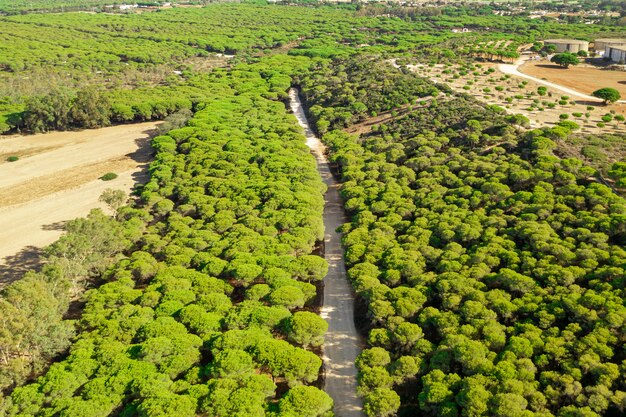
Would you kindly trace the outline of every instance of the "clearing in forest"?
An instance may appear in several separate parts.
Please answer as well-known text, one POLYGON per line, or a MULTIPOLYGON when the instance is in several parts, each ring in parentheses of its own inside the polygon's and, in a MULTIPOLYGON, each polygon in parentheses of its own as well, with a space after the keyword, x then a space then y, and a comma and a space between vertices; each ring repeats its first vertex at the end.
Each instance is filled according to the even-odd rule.
POLYGON ((135 183, 145 178, 144 172, 151 154, 149 139, 158 123, 150 122, 74 132, 58 132, 28 136, 13 136, 0 140, 0 255, 0 285, 16 278, 36 261, 38 249, 55 241, 62 234, 62 225, 65 221, 86 215, 92 208, 104 206, 97 199, 106 188, 131 190, 135 183), (108 172, 115 172, 119 177, 111 181, 103 181, 98 178, 108 172), (5 161, 10 156, 20 157, 15 163, 5 161))

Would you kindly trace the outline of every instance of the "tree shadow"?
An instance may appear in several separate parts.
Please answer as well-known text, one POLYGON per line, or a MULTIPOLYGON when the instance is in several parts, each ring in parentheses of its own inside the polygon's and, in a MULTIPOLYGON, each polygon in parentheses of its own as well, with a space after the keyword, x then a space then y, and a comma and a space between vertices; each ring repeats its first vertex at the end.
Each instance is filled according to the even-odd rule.
POLYGON ((599 101, 583 100, 577 100, 579 99, 575 100, 576 104, 588 106, 598 107, 603 105, 603 103, 599 101))
POLYGON ((626 81, 618 81, 618 84, 622 84, 626 85, 626 81))
POLYGON ((154 136, 158 134, 158 129, 151 129, 143 132, 150 135, 146 138, 135 139, 138 149, 135 151, 125 156, 127 156, 139 164, 139 169, 132 174, 131 176, 136 186, 145 184, 149 179, 149 175, 148 171, 150 163, 153 159, 154 151, 151 145, 151 141, 154 136))
POLYGON ((31 270, 39 270, 42 265, 42 261, 41 257, 42 253, 42 249, 34 246, 26 246, 21 251, 14 255, 6 257, 3 264, 0 264, 0 286, 4 286, 23 277, 25 273, 31 270))
POLYGON ((555 64, 537 64, 536 67, 544 68, 559 69, 567 69, 565 68, 555 64))
POLYGON ((65 230, 65 227, 67 223, 67 221, 61 221, 57 222, 42 226, 41 229, 47 231, 56 231, 65 230))

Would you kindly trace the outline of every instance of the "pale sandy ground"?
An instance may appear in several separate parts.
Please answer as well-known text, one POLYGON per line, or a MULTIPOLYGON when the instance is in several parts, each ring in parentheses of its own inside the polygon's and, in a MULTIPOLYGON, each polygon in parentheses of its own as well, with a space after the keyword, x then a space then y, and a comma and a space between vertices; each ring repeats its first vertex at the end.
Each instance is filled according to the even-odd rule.
POLYGON ((36 265, 39 249, 53 242, 61 236, 63 223, 68 220, 87 215, 90 209, 105 206, 97 200, 106 188, 123 189, 129 193, 136 183, 146 180, 145 170, 151 154, 149 138, 158 124, 151 122, 75 132, 57 132, 39 135, 12 137, 0 140, 0 259, 0 284, 19 278, 24 271, 36 265), (119 176, 114 181, 103 181, 97 178, 108 172, 116 172, 119 176), (8 155, 17 155, 21 158, 15 162, 5 162, 8 155))
POLYGON ((325 148, 310 128, 302 107, 297 90, 291 89, 289 93, 291 108, 299 123, 304 129, 307 140, 307 144, 316 158, 319 172, 328 188, 325 197, 324 223, 325 229, 325 257, 329 264, 329 271, 324 280, 323 306, 320 314, 329 324, 323 347, 323 357, 325 365, 325 391, 334 399, 336 417, 364 417, 361 398, 356 394, 357 374, 355 361, 362 348, 362 342, 354 324, 354 298, 351 285, 347 279, 340 236, 335 230, 348 220, 345 214, 339 192, 339 183, 334 179, 324 152, 325 148))
POLYGON ((454 72, 458 70, 457 66, 447 68, 442 65, 438 65, 431 67, 423 64, 406 66, 421 76, 429 78, 433 81, 449 85, 454 91, 467 93, 488 104, 495 104, 502 107, 510 114, 522 114, 528 117, 532 128, 551 127, 560 121, 559 115, 564 113, 570 116, 569 120, 576 122, 581 128, 578 133, 598 134, 602 133, 613 134, 622 134, 626 132, 626 124, 614 120, 601 127, 597 126, 603 116, 613 109, 618 114, 626 115, 626 105, 619 103, 608 106, 601 105, 601 100, 562 86, 542 80, 535 81, 533 77, 520 73, 517 69, 521 62, 512 65, 502 64, 483 63, 478 77, 472 74, 452 79, 450 74, 443 74, 444 69, 449 69, 454 72), (529 110, 534 99, 556 103, 554 108, 545 107, 543 112, 538 109, 529 110), (535 93, 541 85, 548 87, 548 91, 553 97, 540 97, 535 93), (568 93, 572 97, 567 105, 556 104, 560 96, 568 93), (516 99, 511 103, 504 101, 508 97, 513 97, 521 94, 523 99, 516 99), (497 71, 486 76, 483 72, 488 68, 492 68, 497 71), (504 73, 510 75, 510 79, 503 81, 499 80, 504 73), (474 81, 469 90, 462 88, 470 81, 474 81), (495 86, 501 86, 506 90, 499 92, 495 90, 495 86), (527 97, 526 93, 534 93, 532 97, 527 97), (594 110, 588 110, 586 106, 593 106, 594 110), (526 81, 527 85, 521 86, 521 81, 526 81), (574 116, 573 113, 581 113, 581 116, 574 116), (590 114, 589 118, 584 117, 586 113, 590 114), (485 87, 492 91, 485 92, 485 87), (575 100, 574 104, 571 99, 575 100))

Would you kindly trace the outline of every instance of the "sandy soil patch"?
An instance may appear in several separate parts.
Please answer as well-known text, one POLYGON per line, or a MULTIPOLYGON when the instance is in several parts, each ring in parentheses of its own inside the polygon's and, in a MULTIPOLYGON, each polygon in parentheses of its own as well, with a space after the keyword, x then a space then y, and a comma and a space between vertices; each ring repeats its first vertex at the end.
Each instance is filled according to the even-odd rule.
POLYGON ((149 139, 158 124, 151 122, 75 132, 56 132, 47 134, 0 139, 0 154, 23 155, 18 161, 0 164, 0 284, 19 278, 24 271, 36 265, 40 249, 56 240, 62 233, 62 226, 68 220, 86 215, 94 207, 106 208, 97 200, 106 188, 123 189, 129 193, 138 182, 144 182, 147 177, 146 170, 152 151, 149 145, 149 139), (114 180, 105 182, 97 178, 108 172, 116 172, 119 176, 114 180))
POLYGON ((599 89, 605 87, 610 87, 619 91, 622 97, 626 98, 626 72, 605 70, 588 65, 581 65, 564 69, 545 60, 543 61, 528 61, 518 69, 520 72, 574 89, 585 94, 590 94, 599 89))
POLYGON ((461 68, 455 65, 446 67, 442 65, 429 66, 425 65, 413 65, 409 67, 419 75, 440 83, 445 83, 455 91, 466 93, 485 103, 498 105, 511 114, 522 114, 530 119, 531 127, 536 128, 554 125, 560 121, 559 116, 564 113, 569 116, 568 120, 576 122, 582 128, 577 132, 595 134, 601 133, 618 134, 626 134, 626 124, 613 120, 600 128, 597 123, 602 123, 602 117, 612 110, 619 114, 626 115, 626 104, 618 104, 604 106, 596 99, 592 101, 574 96, 548 86, 546 96, 540 96, 537 92, 540 83, 512 74, 505 74, 500 71, 497 64, 484 63, 476 70, 461 76, 461 68))

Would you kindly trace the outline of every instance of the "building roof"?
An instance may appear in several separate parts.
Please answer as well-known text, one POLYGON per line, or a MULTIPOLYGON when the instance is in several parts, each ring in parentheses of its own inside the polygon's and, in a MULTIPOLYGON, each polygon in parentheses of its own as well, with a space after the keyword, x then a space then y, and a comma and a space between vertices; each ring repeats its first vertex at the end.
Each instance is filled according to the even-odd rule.
POLYGON ((609 43, 626 44, 626 38, 598 38, 600 39, 595 39, 595 42, 609 43))
POLYGON ((576 44, 583 45, 588 44, 588 41, 571 39, 546 39, 548 40, 544 40, 544 43, 566 44, 576 44))

